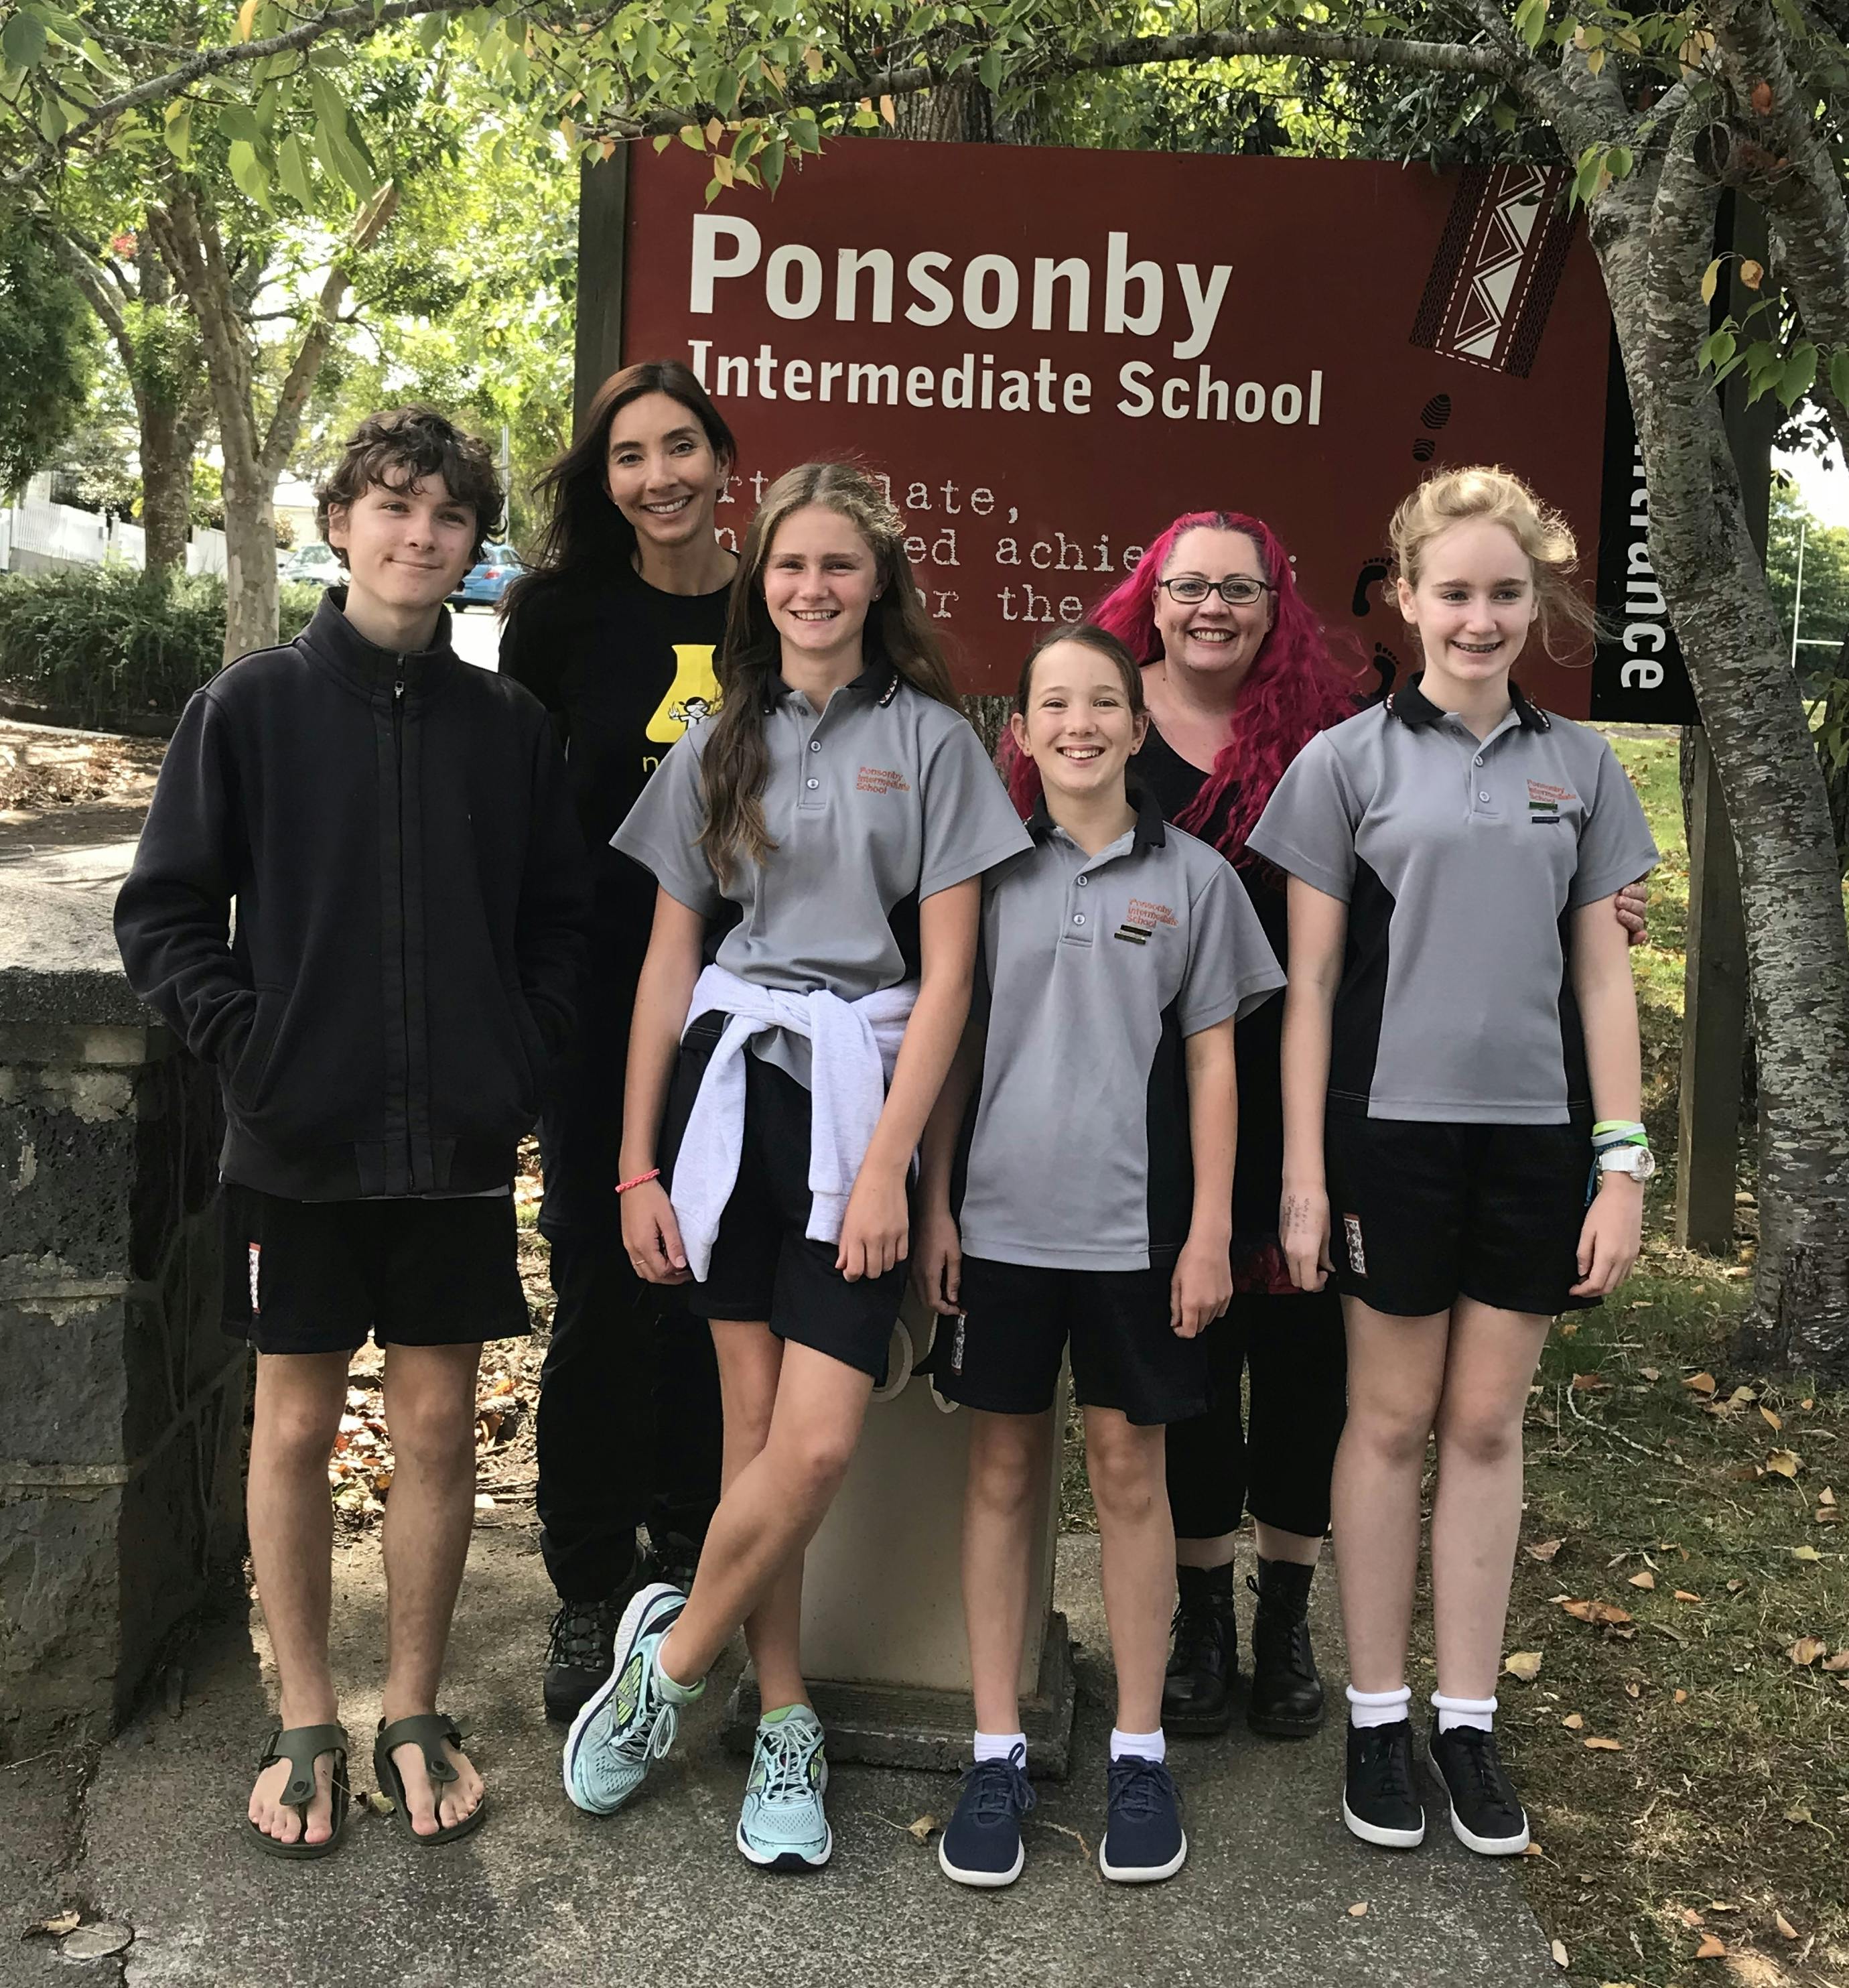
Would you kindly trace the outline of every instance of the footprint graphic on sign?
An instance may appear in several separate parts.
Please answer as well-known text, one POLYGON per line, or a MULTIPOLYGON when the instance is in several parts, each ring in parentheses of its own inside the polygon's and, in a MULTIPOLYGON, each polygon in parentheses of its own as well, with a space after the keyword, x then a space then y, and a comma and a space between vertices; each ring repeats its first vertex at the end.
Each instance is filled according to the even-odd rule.
POLYGON ((712 644, 674 644, 677 671, 670 687, 646 727, 645 735, 651 742, 671 743, 682 735, 689 723, 715 715, 720 703, 720 693, 715 671, 715 648, 712 644))
POLYGON ((1368 560, 1361 569, 1355 583, 1350 613, 1357 617, 1367 615, 1371 610, 1370 589, 1388 578, 1391 569, 1387 555, 1382 555, 1368 560))
MULTIPOLYGON (((1435 434, 1447 424, 1452 414, 1452 403, 1449 394, 1441 392, 1430 397, 1421 411, 1420 417, 1421 426, 1435 434)), ((1438 445, 1430 434, 1414 440, 1411 452, 1415 459, 1422 463, 1432 460, 1438 445)))

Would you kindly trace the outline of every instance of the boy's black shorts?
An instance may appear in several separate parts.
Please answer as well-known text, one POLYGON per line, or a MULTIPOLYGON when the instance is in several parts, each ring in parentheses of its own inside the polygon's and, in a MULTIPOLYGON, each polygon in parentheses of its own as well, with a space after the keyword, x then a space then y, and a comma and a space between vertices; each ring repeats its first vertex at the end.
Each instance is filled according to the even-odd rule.
POLYGON ((1339 1290, 1387 1314, 1420 1317, 1446 1311, 1460 1295, 1497 1308, 1547 1317, 1599 1302, 1569 1294, 1580 1277, 1576 1259, 1593 1158, 1589 1114, 1563 1125, 1521 1125, 1392 1121, 1331 1114, 1327 1122, 1326 1152, 1334 1281, 1339 1290))
POLYGON ((370 1332, 380 1344, 441 1346, 523 1336, 531 1327, 517 1263, 516 1223, 512 1195, 300 1202, 228 1182, 222 1192, 225 1330, 269 1354, 357 1351, 370 1332))
POLYGON ((1205 1338, 1178 1337, 1171 1326, 1171 1267, 1124 1271, 1073 1270, 1022 1266, 967 1256, 962 1261, 961 1317, 940 1319, 929 1364, 938 1391, 948 1399, 990 1412, 1033 1415, 1053 1406, 1063 1354, 1070 1343, 1074 1396, 1081 1405, 1117 1409, 1133 1424, 1154 1426, 1190 1419, 1205 1412, 1212 1399, 1205 1338))
MULTIPOLYGON (((877 1387, 885 1383, 889 1351, 905 1289, 908 1267, 903 1261, 881 1276, 850 1282, 836 1267, 838 1245, 810 1239, 805 1232, 810 1216, 810 1093, 787 1073, 747 1050, 744 1138, 737 1182, 724 1210, 705 1280, 685 1286, 687 1309, 698 1318, 766 1322, 779 1337, 810 1347, 871 1376, 877 1387)), ((671 1087, 661 1141, 663 1185, 671 1182, 673 1161, 704 1072, 728 1018, 716 1013, 698 1018, 685 1035, 671 1087)))

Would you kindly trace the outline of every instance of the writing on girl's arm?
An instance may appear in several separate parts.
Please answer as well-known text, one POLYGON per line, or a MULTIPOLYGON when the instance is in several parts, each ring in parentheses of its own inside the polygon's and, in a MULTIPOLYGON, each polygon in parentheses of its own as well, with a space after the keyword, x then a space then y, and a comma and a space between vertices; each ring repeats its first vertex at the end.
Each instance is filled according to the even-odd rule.
POLYGON ((1189 1230, 1171 1281, 1171 1328, 1181 1337, 1193 1337, 1225 1313, 1232 1297, 1231 1214, 1237 1125, 1237 1084, 1233 1019, 1229 1019, 1186 1037, 1185 1046, 1194 1192, 1189 1230))
MULTIPOLYGON (((1583 905, 1570 915, 1571 975, 1582 1026, 1595 1120, 1637 1121, 1641 1116, 1641 1046, 1628 938, 1614 916, 1613 900, 1607 897, 1583 905)), ((1601 1172, 1581 1232, 1577 1256, 1581 1281, 1572 1288, 1574 1296, 1604 1297, 1615 1291, 1631 1272, 1640 1251, 1644 1190, 1641 1182, 1623 1173, 1601 1172)))
POLYGON ((1285 1138, 1279 1235, 1293 1283, 1301 1290, 1321 1290, 1332 1266, 1329 1254, 1330 1220, 1323 1148, 1333 1013, 1346 944, 1347 903, 1293 876, 1288 882, 1289 956, 1282 1040, 1282 1086, 1285 1138))
POLYGON ((836 1266, 850 1281, 881 1274, 908 1258, 909 1234, 906 1175, 956 1050, 968 1012, 981 899, 981 877, 975 876, 921 900, 919 914, 920 992, 905 1030, 884 1105, 848 1202, 836 1266))
MULTIPOLYGON (((705 919, 663 890, 657 890, 650 942, 637 984, 629 1037, 620 1178, 630 1181, 652 1171, 657 1164, 657 1141, 671 1076, 701 962, 705 919)), ((686 1282, 691 1274, 671 1205, 662 1183, 657 1178, 632 1188, 621 1197, 620 1212, 624 1247, 639 1274, 653 1283, 686 1282)))

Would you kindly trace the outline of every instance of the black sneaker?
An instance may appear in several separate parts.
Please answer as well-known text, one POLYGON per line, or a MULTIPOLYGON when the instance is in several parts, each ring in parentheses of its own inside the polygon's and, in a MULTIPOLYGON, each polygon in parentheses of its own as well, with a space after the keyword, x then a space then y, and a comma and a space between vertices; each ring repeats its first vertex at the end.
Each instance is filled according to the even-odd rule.
POLYGON ((1465 1847, 1483 1855, 1514 1855, 1524 1852, 1530 1840, 1527 1817, 1502 1763, 1493 1732, 1461 1725, 1441 1735, 1435 1717, 1428 1743, 1432 1766, 1450 1797, 1452 1832, 1465 1847))
POLYGON ((1021 1819, 1035 1806, 1036 1797, 1026 1775, 1024 1750, 1017 1744, 1007 1758, 975 1763, 965 1773, 956 1809, 940 1841, 938 1858, 943 1873, 956 1882, 976 1888, 1000 1888, 1014 1882, 1024 1868, 1025 1855, 1019 1827, 1021 1819))
POLYGON ((1343 1819, 1349 1831, 1361 1840, 1382 1847, 1409 1849, 1422 1843, 1425 1824, 1424 1811, 1415 1789, 1411 1729, 1409 1719, 1403 1719, 1388 1725, 1358 1729, 1350 1723, 1347 1730, 1346 1777, 1342 1807, 1343 1819))
POLYGON ((627 1606, 641 1587, 657 1577, 648 1558, 639 1553, 629 1577, 611 1594, 596 1601, 563 1601, 550 1625, 543 1689, 546 1714, 549 1720, 569 1724, 612 1672, 614 1640, 627 1606))
POLYGON ((652 1577, 680 1588, 684 1594, 690 1592, 701 1553, 700 1543, 676 1531, 664 1531, 657 1537, 651 1528, 650 1534, 650 1557, 655 1570, 652 1577))
POLYGON ((1109 1763, 1107 1828, 1099 1852, 1099 1867, 1104 1878, 1118 1883, 1158 1882, 1173 1875, 1186 1860, 1188 1845, 1181 1821, 1179 1798, 1171 1776, 1164 1763, 1127 1754, 1109 1763))

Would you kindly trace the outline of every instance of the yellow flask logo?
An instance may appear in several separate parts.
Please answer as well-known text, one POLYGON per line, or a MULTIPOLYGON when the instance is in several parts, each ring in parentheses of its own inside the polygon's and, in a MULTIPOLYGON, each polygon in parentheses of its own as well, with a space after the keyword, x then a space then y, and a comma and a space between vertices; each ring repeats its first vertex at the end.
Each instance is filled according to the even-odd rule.
POLYGON ((671 743, 681 736, 690 722, 716 714, 721 698, 714 667, 715 652, 714 644, 673 644, 677 671, 668 690, 647 725, 645 735, 651 742, 671 743))

